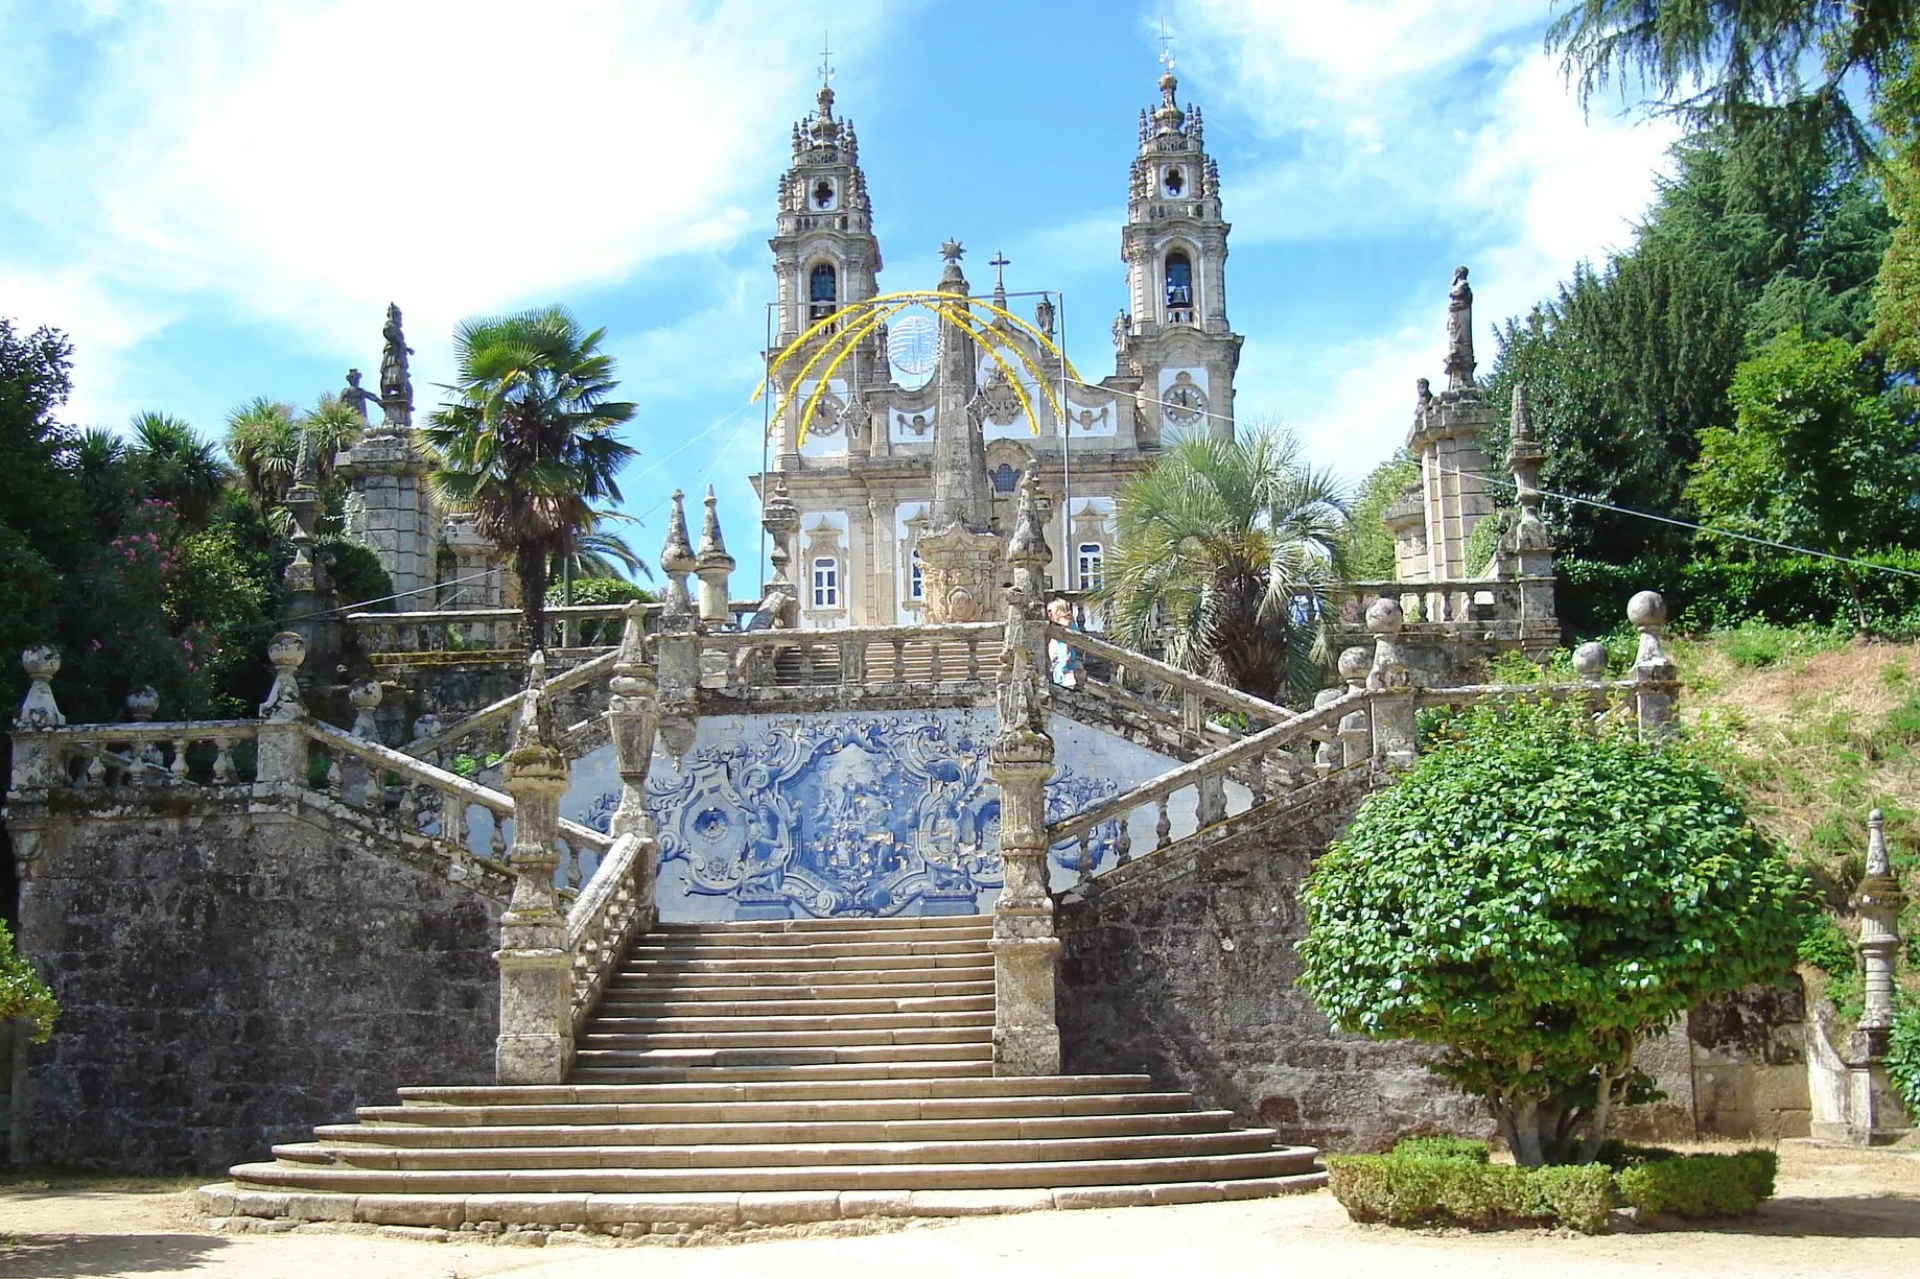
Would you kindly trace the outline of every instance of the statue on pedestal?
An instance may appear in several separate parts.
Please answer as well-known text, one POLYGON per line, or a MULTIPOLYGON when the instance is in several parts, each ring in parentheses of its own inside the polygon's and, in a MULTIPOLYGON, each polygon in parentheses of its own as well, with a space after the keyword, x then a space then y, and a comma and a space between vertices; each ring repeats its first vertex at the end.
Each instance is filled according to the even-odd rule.
POLYGON ((1473 346, 1472 290, 1468 282, 1468 267, 1458 266, 1455 271, 1449 294, 1448 331, 1448 351, 1445 364, 1449 390, 1465 389, 1473 385, 1475 362, 1473 346))

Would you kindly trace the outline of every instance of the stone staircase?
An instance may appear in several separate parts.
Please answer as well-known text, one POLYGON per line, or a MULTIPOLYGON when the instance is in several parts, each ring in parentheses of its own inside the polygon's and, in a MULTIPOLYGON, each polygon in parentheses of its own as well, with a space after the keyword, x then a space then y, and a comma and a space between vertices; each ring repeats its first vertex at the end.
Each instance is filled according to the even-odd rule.
POLYGON ((483 1232, 566 1229, 607 1234, 681 1234, 855 1218, 940 1216, 1051 1208, 1123 1206, 1262 1197, 1324 1184, 1312 1147, 1275 1147, 1272 1131, 1236 1128, 1231 1112, 1196 1110, 1191 1094, 1156 1090, 1145 1075, 994 1077, 991 1066, 994 993, 989 916, 882 920, 845 919, 661 926, 634 945, 581 1037, 569 1085, 402 1088, 399 1106, 361 1107, 358 1123, 321 1127, 314 1142, 274 1147, 274 1162, 236 1166, 232 1183, 200 1191, 201 1208, 214 1218, 271 1219, 280 1230, 307 1221, 483 1232))

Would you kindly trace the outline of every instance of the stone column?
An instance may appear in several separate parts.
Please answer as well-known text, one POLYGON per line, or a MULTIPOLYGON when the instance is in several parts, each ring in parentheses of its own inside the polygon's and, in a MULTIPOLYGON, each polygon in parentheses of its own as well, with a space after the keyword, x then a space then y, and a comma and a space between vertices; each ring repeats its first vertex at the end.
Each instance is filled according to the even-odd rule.
POLYGON ((698 616, 687 583, 699 564, 688 541, 682 493, 677 489, 672 493, 668 533, 659 561, 669 580, 656 642, 658 727, 659 739, 677 764, 692 746, 696 731, 696 698, 701 676, 698 616))
POLYGON ((1663 597, 1652 591, 1642 591, 1633 596, 1628 605, 1629 622, 1639 631, 1639 646, 1631 676, 1641 740, 1650 743, 1663 742, 1671 737, 1679 686, 1676 666, 1665 653, 1662 640, 1667 614, 1663 597))
POLYGON ((717 515, 717 502, 713 487, 709 484, 704 501, 705 510, 702 535, 696 559, 695 573, 699 582, 699 618, 704 627, 726 626, 731 620, 729 605, 729 578, 737 563, 726 549, 717 515))
POLYGON ((657 877, 657 828, 646 804, 645 789, 658 726, 657 684, 644 629, 644 608, 635 601, 627 606, 620 652, 610 684, 608 719, 610 737, 622 783, 620 801, 611 823, 611 833, 617 838, 634 834, 644 845, 635 859, 634 884, 642 932, 650 929, 657 918, 655 888, 657 877))
POLYGON ((1887 1074, 1886 1065, 1894 1011, 1894 967, 1899 945, 1898 919, 1907 899, 1891 871, 1880 810, 1874 810, 1869 817, 1869 844, 1865 872, 1852 903, 1860 924, 1858 947, 1864 974, 1864 1010, 1850 1044, 1848 1126, 1850 1140, 1862 1145, 1890 1144, 1910 1131, 1903 1105, 1887 1074))
POLYGON ((260 705, 253 793, 256 800, 288 799, 298 795, 306 789, 308 757, 306 723, 307 712, 299 689, 297 673, 307 654, 306 642, 294 631, 281 631, 271 639, 267 654, 276 674, 265 701, 260 705))
MULTIPOLYGON (((992 530, 992 500, 986 475, 984 445, 976 404, 975 341, 956 321, 940 324, 931 464, 932 489, 927 532, 919 541, 923 581, 924 617, 928 623, 970 622, 990 619, 1002 553, 999 540, 992 530)), ((940 292, 956 295, 955 306, 965 310, 968 285, 958 266, 960 247, 949 241, 940 292)))
POLYGON ((564 1082, 572 1064, 572 962, 566 947, 566 919, 559 909, 553 874, 559 862, 558 841, 559 803, 569 784, 567 758, 557 749, 545 681, 545 657, 537 650, 529 660, 529 675, 514 746, 503 766, 503 787, 515 799, 514 839, 507 856, 515 878, 508 909, 501 919, 501 948, 494 954, 500 970, 499 1028, 496 1050, 496 1081, 502 1084, 551 1084, 564 1082))
POLYGON ((1026 1076, 1058 1074, 1060 1049, 1055 1002, 1057 958, 1061 943, 1055 935, 1045 827, 1045 788, 1054 771, 1054 744, 1048 729, 1049 682, 1037 656, 1044 631, 1044 571, 1051 558, 1040 522, 1035 471, 1030 468, 1021 488, 1008 558, 1014 567, 1014 582, 1007 594, 1005 634, 996 681, 997 732, 989 756, 990 774, 1000 793, 1000 848, 1004 869, 1004 887, 996 903, 991 944, 995 959, 996 1022, 993 1035, 995 1075, 1026 1076))
POLYGON ((1374 692, 1371 710, 1374 762, 1394 770, 1411 768, 1417 759, 1414 678, 1398 638, 1405 619, 1399 601, 1383 597, 1372 602, 1366 615, 1367 630, 1376 638, 1373 660, 1366 686, 1374 692))

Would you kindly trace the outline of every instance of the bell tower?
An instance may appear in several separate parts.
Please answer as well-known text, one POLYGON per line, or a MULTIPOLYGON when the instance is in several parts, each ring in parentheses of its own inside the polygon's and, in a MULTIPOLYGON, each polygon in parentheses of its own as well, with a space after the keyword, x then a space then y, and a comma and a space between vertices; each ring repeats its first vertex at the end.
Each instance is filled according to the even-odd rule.
MULTIPOLYGON (((770 240, 776 277, 776 337, 769 359, 777 359, 800 335, 848 305, 873 298, 882 261, 878 243, 873 235, 867 183, 858 161, 858 141, 852 121, 835 118, 831 66, 824 52, 815 111, 792 128, 792 162, 779 181, 776 233, 770 240)), ((885 366, 880 341, 870 340, 837 373, 823 412, 837 419, 853 406, 864 378, 885 366)), ((799 453, 799 405, 776 428, 782 465, 799 453)), ((796 369, 806 361, 799 358, 788 365, 796 369)))
POLYGON ((1161 104, 1140 114, 1138 154, 1131 165, 1128 220, 1122 232, 1122 258, 1126 265, 1130 309, 1114 323, 1118 378, 1136 383, 1143 443, 1157 440, 1164 431, 1206 431, 1229 440, 1233 434, 1233 383, 1243 338, 1230 330, 1226 308, 1225 272, 1230 226, 1222 217, 1218 166, 1205 151, 1202 112, 1191 103, 1184 112, 1176 103, 1177 83, 1170 54, 1162 53, 1161 104))

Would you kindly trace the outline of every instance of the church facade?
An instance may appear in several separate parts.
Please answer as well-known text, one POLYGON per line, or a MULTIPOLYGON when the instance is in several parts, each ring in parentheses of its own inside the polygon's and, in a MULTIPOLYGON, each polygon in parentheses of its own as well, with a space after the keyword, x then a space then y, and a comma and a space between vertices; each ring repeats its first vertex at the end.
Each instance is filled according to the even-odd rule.
POLYGON ((1056 311, 1051 296, 1008 295, 998 254, 992 291, 975 294, 962 269, 963 246, 949 241, 939 288, 971 299, 974 313, 997 331, 993 346, 1018 348, 1012 360, 912 310, 860 338, 837 368, 811 357, 835 336, 841 314, 881 294, 882 257, 853 122, 835 117, 832 88, 821 88, 815 111, 793 128, 791 165, 779 181, 776 232, 770 241, 777 286, 769 395, 783 407, 770 429, 768 470, 754 479, 775 536, 776 571, 788 575, 798 599, 798 625, 813 628, 906 624, 930 617, 921 544, 934 517, 933 442, 942 429, 979 433, 993 532, 1007 536, 1020 477, 1034 466, 1046 507, 1054 590, 1083 591, 1099 587, 1114 536, 1114 495, 1178 432, 1233 436, 1233 389, 1242 341, 1227 321, 1225 272, 1230 226, 1223 218, 1218 167, 1205 150, 1202 112, 1176 103, 1177 82, 1169 70, 1159 81, 1160 103, 1140 113, 1137 155, 1130 166, 1127 222, 1119 230, 1130 308, 1113 322, 1114 363, 1099 379, 1064 368, 1058 356, 1012 321, 987 308, 1031 310, 1033 329, 1055 340, 1056 311))

